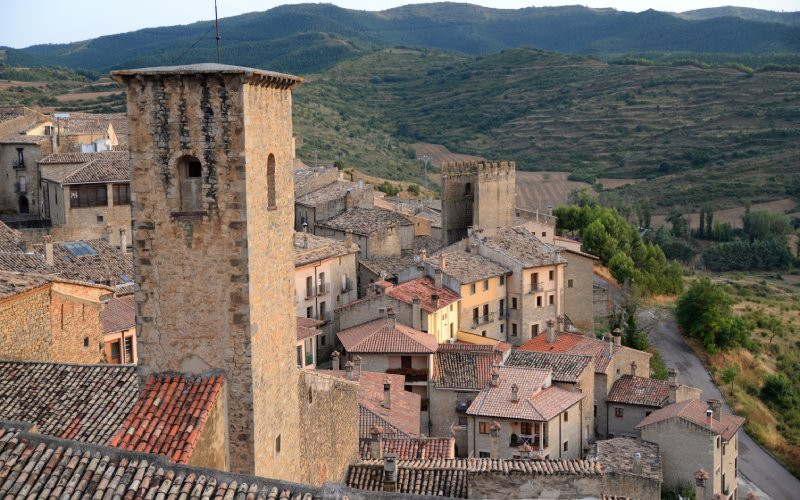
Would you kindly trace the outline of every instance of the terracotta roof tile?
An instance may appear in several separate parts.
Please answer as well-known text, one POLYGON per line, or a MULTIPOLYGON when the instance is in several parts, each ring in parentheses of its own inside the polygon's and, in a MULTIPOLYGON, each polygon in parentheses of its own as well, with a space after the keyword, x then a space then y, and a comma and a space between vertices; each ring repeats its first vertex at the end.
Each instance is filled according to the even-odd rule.
MULTIPOLYGON (((605 373, 612 358, 609 352, 609 343, 598 339, 577 334, 567 333, 558 333, 555 342, 547 342, 546 331, 538 335, 520 346, 518 350, 524 351, 564 353, 593 356, 595 363, 595 373, 605 373)), ((615 354, 624 347, 611 343, 611 350, 615 354)))
POLYGON ((22 248, 26 247, 21 234, 0 221, 0 270, 5 271, 27 273, 52 274, 56 271, 46 264, 43 256, 34 252, 28 252, 22 248))
POLYGON ((663 421, 676 418, 690 422, 716 434, 720 434, 725 440, 731 439, 745 422, 746 418, 722 412, 719 420, 713 419, 709 422, 705 411, 710 407, 707 403, 694 399, 690 399, 668 405, 653 412, 642 420, 635 428, 639 429, 663 421))
POLYGON ((391 353, 414 354, 430 354, 436 352, 438 344, 434 336, 396 322, 392 329, 388 318, 382 318, 340 331, 337 335, 345 350, 351 353, 391 353))
MULTIPOLYGON (((404 460, 409 459, 450 459, 455 458, 455 439, 451 437, 449 438, 437 437, 422 437, 418 438, 385 438, 381 440, 382 444, 382 453, 392 453, 397 455, 398 459, 404 460)), ((360 455, 362 460, 372 459, 370 447, 371 439, 362 437, 359 441, 360 447, 360 455)))
POLYGON ((388 287, 386 294, 396 299, 408 304, 412 304, 414 298, 419 297, 421 302, 420 305, 422 309, 430 312, 434 312, 460 300, 460 295, 446 288, 435 288, 434 281, 430 278, 425 277, 412 280, 393 286, 388 287), (438 296, 438 302, 434 302, 434 296, 438 296))
POLYGON ((0 299, 4 299, 42 286, 52 281, 49 277, 36 274, 29 274, 15 273, 0 271, 0 299))
MULTIPOLYGON (((101 238, 76 242, 54 243, 53 248, 54 260, 53 269, 65 278, 115 286, 123 285, 127 283, 123 278, 134 279, 132 253, 124 253, 117 248, 101 238), (68 249, 70 243, 84 243, 94 250, 93 254, 76 255, 68 249)), ((36 253, 43 254, 44 250, 43 245, 35 245, 36 253)))
POLYGON ((429 257, 424 261, 435 270, 441 270, 441 257, 443 254, 445 262, 444 273, 450 276, 462 284, 467 284, 497 276, 511 273, 509 269, 491 260, 476 253, 470 253, 463 250, 455 250, 438 253, 434 256, 429 257))
POLYGON ((559 253, 561 251, 556 246, 547 244, 538 239, 531 231, 524 227, 500 228, 491 236, 479 236, 485 246, 519 262, 524 267, 536 267, 567 262, 559 253))
POLYGON ((584 371, 592 362, 592 356, 570 354, 553 352, 539 352, 515 350, 509 355, 504 365, 511 366, 543 369, 552 371, 552 379, 557 382, 576 383, 584 371))
POLYGON ((133 295, 127 295, 120 297, 113 297, 107 301, 103 308, 101 315, 104 333, 110 333, 129 329, 135 327, 135 320, 136 310, 133 295))
POLYGON ((308 233, 294 232, 294 257, 295 267, 299 267, 327 259, 355 253, 359 251, 358 245, 354 244, 348 248, 345 243, 334 239, 315 235, 308 233))
POLYGON ((648 442, 633 438, 621 437, 597 441, 593 446, 590 454, 605 465, 608 472, 618 472, 628 474, 634 474, 633 455, 638 452, 641 458, 642 471, 640 476, 659 481, 662 481, 662 468, 658 445, 648 442))
POLYGON ((488 386, 491 376, 492 368, 497 360, 495 352, 471 352, 447 351, 451 345, 442 344, 439 351, 433 356, 433 368, 431 380, 438 388, 457 389, 468 389, 479 390, 488 386))
POLYGON ((669 395, 669 382, 662 380, 622 375, 614 384, 607 397, 607 402, 612 402, 657 407, 663 407, 668 403, 669 395))
POLYGON ((296 317, 297 339, 298 341, 313 337, 322 333, 322 332, 318 327, 325 323, 324 321, 311 318, 296 317))
POLYGON ((410 220, 396 212, 379 208, 365 208, 355 207, 346 211, 339 215, 317 222, 318 226, 324 227, 340 231, 351 231, 355 234, 365 235, 369 235, 391 226, 409 226, 413 224, 410 220))

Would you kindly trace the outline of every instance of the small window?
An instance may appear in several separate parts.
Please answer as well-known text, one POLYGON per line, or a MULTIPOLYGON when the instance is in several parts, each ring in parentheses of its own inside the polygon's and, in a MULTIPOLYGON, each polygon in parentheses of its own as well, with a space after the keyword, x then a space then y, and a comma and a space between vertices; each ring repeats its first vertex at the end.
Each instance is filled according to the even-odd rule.
POLYGON ((549 296, 549 305, 554 305, 554 297, 556 297, 552 294, 550 295, 549 296))
POLYGON ((555 271, 551 270, 549 272, 549 280, 552 281, 554 280, 554 272, 555 271))
POLYGON ((511 302, 511 308, 516 310, 517 308, 517 299, 516 297, 512 297, 511 302))
POLYGON ((623 408, 621 407, 615 407, 615 417, 620 418, 622 418, 624 415, 623 408))
POLYGON ((568 279, 567 282, 567 287, 569 288, 573 288, 574 284, 573 279, 568 279))
POLYGON ((195 160, 191 160, 187 162, 187 177, 192 178, 200 178, 202 170, 200 161, 195 160))
POLYGON ((119 341, 116 341, 111 343, 111 355, 112 361, 119 363, 121 350, 119 341))
POLYGON ((88 348, 89 346, 89 337, 84 337, 83 344, 85 348, 88 348))
POLYGON ((319 342, 320 346, 325 346, 326 344, 326 335, 320 335, 319 337, 320 341, 319 342))
POLYGON ((546 232, 542 232, 542 236, 543 238, 547 236, 547 233, 546 232))
POLYGON ((178 162, 177 167, 180 183, 180 205, 181 211, 188 212, 197 212, 202 210, 203 206, 202 183, 202 165, 198 159, 190 156, 182 157, 178 162))
POLYGON ((459 427, 466 428, 467 426, 467 417, 463 417, 462 416, 458 417, 458 423, 459 427))
POLYGON ((504 325, 502 322, 500 325, 500 332, 501 334, 504 333, 504 325))
POLYGON ((308 308, 307 306, 306 317, 309 318, 313 318, 313 312, 314 314, 313 306, 309 306, 308 308))
POLYGON ((450 337, 451 339, 454 338, 454 327, 453 323, 450 323, 449 327, 450 333, 450 337))
POLYGON ((534 337, 538 335, 539 331, 539 326, 538 324, 535 324, 531 325, 531 337, 534 337))
POLYGON ((472 187, 471 183, 466 183, 465 185, 464 192, 465 196, 467 196, 472 194, 472 187))
POLYGON ((104 216, 102 215, 97 215, 96 220, 97 218, 97 223, 103 223, 104 221, 104 216))
POLYGON ((499 280, 499 285, 501 286, 505 285, 505 275, 500 275, 499 280))
POLYGON ((537 298, 536 303, 537 307, 542 307, 542 296, 537 296, 537 298))
POLYGON ((568 451, 568 441, 565 441, 563 444, 563 451, 566 452, 568 451))
POLYGON ((563 420, 564 422, 568 422, 569 418, 569 412, 565 410, 563 420))
POLYGON ((115 206, 124 205, 130 205, 130 184, 113 184, 113 203, 115 206))
POLYGON ((277 207, 276 203, 275 168, 275 158, 273 154, 270 154, 268 158, 267 169, 267 193, 268 209, 273 211, 277 207))
POLYGON ((482 337, 486 337, 487 336, 487 332, 488 331, 484 330, 482 332, 482 337))
POLYGON ((480 423, 479 421, 479 433, 482 434, 489 434, 489 423, 485 421, 481 421, 480 423))
POLYGON ((281 436, 280 434, 276 437, 275 444, 275 454, 278 455, 280 454, 281 450, 281 436))
POLYGON ((481 451, 479 453, 479 458, 491 458, 491 456, 489 452, 481 451))
POLYGON ((489 282, 488 280, 484 280, 483 283, 483 290, 486 291, 489 289, 489 282))
POLYGON ((517 335, 517 325, 516 323, 512 323, 512 330, 511 335, 514 337, 518 336, 517 335))
POLYGON ((719 450, 721 442, 721 438, 719 437, 718 436, 716 442, 716 446, 719 450))
POLYGON ((476 287, 475 283, 474 283, 470 285, 470 294, 475 294, 476 292, 476 287))

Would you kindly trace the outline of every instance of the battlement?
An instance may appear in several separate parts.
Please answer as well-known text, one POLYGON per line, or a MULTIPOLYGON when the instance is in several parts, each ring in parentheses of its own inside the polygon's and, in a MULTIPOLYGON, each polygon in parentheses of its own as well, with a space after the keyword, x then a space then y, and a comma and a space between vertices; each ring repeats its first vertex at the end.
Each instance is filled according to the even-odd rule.
POLYGON ((478 175, 501 174, 515 171, 515 162, 511 161, 457 161, 453 162, 444 162, 441 166, 441 176, 470 175, 478 175))

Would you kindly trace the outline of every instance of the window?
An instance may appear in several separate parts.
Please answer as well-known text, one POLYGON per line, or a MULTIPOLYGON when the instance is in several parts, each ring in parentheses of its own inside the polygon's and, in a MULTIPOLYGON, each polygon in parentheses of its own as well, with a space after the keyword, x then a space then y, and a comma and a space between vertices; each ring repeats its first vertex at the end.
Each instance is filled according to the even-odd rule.
POLYGON ((63 244, 63 247, 69 251, 73 256, 92 255, 97 253, 95 249, 87 243, 82 241, 78 241, 76 242, 68 242, 63 244))
POLYGON ((549 272, 549 280, 552 281, 554 280, 554 272, 555 271, 551 270, 549 272))
POLYGON ((487 336, 487 332, 488 331, 484 330, 482 332, 482 337, 486 337, 487 336))
POLYGON ((466 183, 465 186, 464 192, 465 196, 471 195, 472 191, 471 187, 472 189, 471 183, 466 183))
POLYGON ((120 354, 121 352, 120 345, 119 341, 115 341, 111 343, 111 357, 113 362, 119 363, 120 361, 120 354))
POLYGON ((514 337, 518 336, 517 335, 517 325, 516 323, 512 323, 512 330, 511 335, 514 337))
POLYGON ((489 282, 488 280, 484 280, 483 283, 483 290, 486 291, 489 289, 489 282))
POLYGON ((270 154, 268 158, 267 167, 267 193, 268 209, 273 210, 277 208, 276 201, 275 172, 275 158, 273 154, 270 154))
POLYGON ((25 176, 20 176, 18 181, 19 183, 19 192, 22 193, 27 193, 27 180, 25 176))
POLYGON ((470 285, 470 294, 475 294, 476 292, 476 287, 475 283, 474 283, 470 285))
POLYGON ((326 320, 326 312, 327 314, 326 307, 326 303, 323 301, 319 303, 319 320, 326 320))
POLYGON ((505 308, 505 299, 500 299, 499 302, 499 314, 502 318, 506 313, 505 308))
POLYGON ((511 302, 511 308, 516 310, 517 308, 517 299, 516 297, 512 297, 511 302))
POLYGON ((502 322, 500 325, 500 332, 501 334, 504 333, 504 325, 502 322))
POLYGON ((303 347, 301 346, 296 346, 296 361, 297 365, 299 368, 303 366, 303 347))
POLYGON ((280 434, 276 437, 275 446, 275 451, 276 455, 279 455, 281 451, 281 436, 280 434))
POLYGON ((565 441, 563 444, 563 451, 566 452, 568 451, 568 441, 565 441))
POLYGON ((566 412, 565 410, 563 420, 564 422, 568 422, 569 418, 569 414, 567 410, 566 412))
POLYGON ((306 298, 309 298, 313 296, 313 277, 309 276, 307 277, 306 278, 306 298))
POLYGON ((552 294, 550 295, 549 296, 549 305, 554 305, 554 297, 556 297, 552 294))
POLYGON ((484 421, 480 421, 482 422, 479 422, 479 433, 482 434, 489 434, 489 423, 484 421))
POLYGON ((401 367, 404 369, 411 369, 412 367, 412 360, 411 356, 401 356, 401 367))
POLYGON ((314 310, 313 311, 313 306, 308 306, 306 312, 306 317, 309 318, 313 318, 313 314, 314 310))
POLYGON ((113 184, 112 188, 113 192, 113 202, 115 206, 122 205, 130 205, 130 184, 113 184))
POLYGON ((489 313, 489 306, 490 305, 487 304, 483 305, 483 311, 484 321, 488 321, 489 313))
POLYGON ((17 158, 16 165, 20 167, 24 167, 24 149, 22 148, 16 148, 17 156, 17 158))
POLYGON ((520 433, 526 435, 532 435, 533 433, 533 427, 531 422, 520 422, 520 433))
POLYGON ((479 321, 479 310, 476 306, 474 309, 473 307, 473 323, 477 325, 479 321))
POLYGON ((543 238, 546 237, 547 233, 546 232, 542 232, 542 236, 543 238))
POLYGON ((567 287, 569 288, 573 288, 574 284, 573 279, 568 279, 567 282, 567 287))
POLYGON ((720 447, 721 442, 721 438, 719 437, 717 437, 716 444, 717 449, 721 448, 720 447))
POLYGON ((450 334, 450 338, 454 338, 454 325, 451 323, 449 326, 450 334))
POLYGON ((491 458, 490 453, 488 452, 483 451, 479 451, 479 458, 491 458))
POLYGON ((71 186, 70 191, 70 208, 77 208, 103 206, 107 206, 107 188, 103 183, 96 185, 89 185, 71 186))
POLYGON ((100 224, 104 222, 104 216, 102 215, 97 215, 96 219, 98 224, 100 224))
POLYGON ((467 417, 460 417, 462 416, 458 417, 458 423, 459 427, 466 428, 467 426, 467 417))
POLYGON ((24 214, 29 213, 30 209, 28 197, 24 195, 20 195, 20 196, 18 200, 19 209, 19 213, 24 214))
POLYGON ((127 363, 131 363, 134 361, 133 356, 133 337, 124 337, 124 346, 125 360, 127 363))
POLYGON ((196 212, 203 210, 202 181, 202 165, 198 159, 190 156, 185 156, 178 160, 177 167, 180 183, 180 209, 184 212, 196 212))
POLYGON ((539 326, 538 324, 535 324, 531 325, 531 336, 534 337, 538 335, 539 331, 539 326))
POLYGON ((623 409, 622 407, 615 407, 615 417, 620 418, 621 418, 624 416, 623 409))
POLYGON ((532 273, 530 276, 530 281, 531 291, 535 291, 539 289, 538 278, 538 273, 532 273))
POLYGON ((325 346, 326 344, 326 335, 320 335, 319 338, 319 345, 321 346, 325 346))
POLYGON ((537 307, 542 307, 542 297, 537 295, 536 302, 537 307))
POLYGON ((89 337, 84 337, 83 344, 85 348, 88 348, 89 346, 89 337))
POLYGON ((505 275, 500 275, 499 280, 499 284, 500 286, 504 286, 505 284, 505 275))

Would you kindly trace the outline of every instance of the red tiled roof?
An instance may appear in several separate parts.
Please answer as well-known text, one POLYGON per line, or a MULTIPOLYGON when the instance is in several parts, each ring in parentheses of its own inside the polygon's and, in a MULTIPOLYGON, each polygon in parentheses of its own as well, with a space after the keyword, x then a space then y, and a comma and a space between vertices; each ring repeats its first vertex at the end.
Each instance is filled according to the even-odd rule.
POLYGON ((347 352, 358 353, 391 353, 414 354, 430 354, 436 352, 439 344, 434 336, 396 322, 394 328, 390 327, 389 318, 383 318, 340 331, 337 336, 347 352))
MULTIPOLYGON (((552 406, 560 401, 557 397, 548 396, 540 402, 538 398, 545 389, 551 387, 551 371, 528 368, 502 366, 497 368, 499 375, 499 381, 496 387, 491 386, 481 391, 467 410, 467 414, 485 416, 505 418, 515 418, 539 421, 548 421, 553 410, 552 406), (517 402, 512 401, 512 388, 515 384, 518 389, 517 402)), ((571 393, 578 395, 577 401, 583 397, 581 393, 571 393)), ((571 392, 559 389, 564 392, 571 392)))
POLYGON ((324 321, 311 318, 296 317, 297 340, 300 341, 320 334, 322 332, 317 327, 321 326, 324 322, 324 321))
POLYGON ((129 329, 135 327, 135 315, 136 313, 133 295, 126 295, 121 297, 112 297, 104 306, 101 315, 104 333, 109 333, 129 329))
MULTIPOLYGON (((402 460, 413 459, 451 459, 455 458, 455 439, 452 437, 448 438, 440 437, 423 437, 419 438, 382 438, 382 454, 391 453, 396 454, 398 459, 402 460)), ((374 459, 378 459, 381 457, 372 457, 370 449, 371 439, 363 438, 360 441, 360 456, 362 460, 374 459)))
POLYGON ((129 450, 165 455, 177 463, 188 463, 202 429, 223 387, 224 375, 200 376, 192 377, 185 375, 158 374, 150 376, 135 406, 117 433, 110 441, 109 445, 129 450))
POLYGON ((419 297, 421 301, 421 308, 429 312, 434 312, 451 304, 459 300, 460 296, 456 293, 444 287, 437 289, 434 285, 434 281, 430 278, 424 277, 408 281, 389 288, 385 292, 390 296, 408 304, 412 304, 414 298, 419 297), (433 295, 438 295, 438 305, 433 302, 433 295))
MULTIPOLYGON (((609 342, 590 337, 577 334, 567 333, 558 333, 555 342, 547 342, 547 334, 544 332, 531 339, 518 348, 522 351, 547 352, 557 352, 592 356, 595 361, 595 373, 605 373, 612 358, 609 352, 609 342)), ((627 348, 611 343, 612 352, 616 354, 619 350, 627 348)))
POLYGON ((674 403, 654 411, 640 422, 635 428, 639 429, 660 422, 674 418, 679 418, 692 423, 716 434, 720 434, 726 441, 731 439, 745 422, 746 418, 726 413, 720 413, 720 420, 712 419, 710 423, 705 412, 709 407, 708 403, 693 399, 674 403))
POLYGON ((622 375, 614 384, 607 397, 607 401, 612 402, 657 407, 663 407, 668 403, 669 395, 669 382, 650 378, 645 378, 628 375, 622 375))

